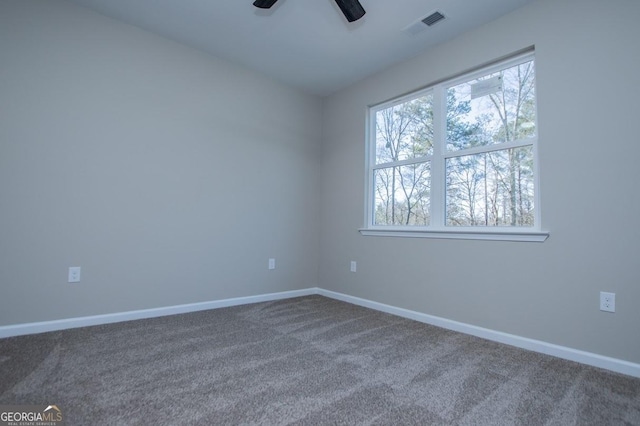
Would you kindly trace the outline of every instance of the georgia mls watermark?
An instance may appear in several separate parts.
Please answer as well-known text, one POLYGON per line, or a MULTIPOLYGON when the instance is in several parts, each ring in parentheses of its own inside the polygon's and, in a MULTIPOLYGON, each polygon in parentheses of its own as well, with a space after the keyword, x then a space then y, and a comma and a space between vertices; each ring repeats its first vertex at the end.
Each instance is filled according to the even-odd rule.
POLYGON ((63 415, 61 410, 55 405, 0 405, 0 426, 57 426, 64 425, 63 415))

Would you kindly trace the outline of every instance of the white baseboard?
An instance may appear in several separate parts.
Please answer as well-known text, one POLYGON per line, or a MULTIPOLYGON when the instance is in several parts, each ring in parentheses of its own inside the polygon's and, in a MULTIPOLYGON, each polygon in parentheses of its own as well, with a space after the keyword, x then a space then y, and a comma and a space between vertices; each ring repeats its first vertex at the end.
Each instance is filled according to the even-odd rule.
POLYGON ((307 289, 197 303, 101 315, 5 326, 0 326, 0 338, 40 333, 89 326, 186 313, 254 303, 278 300, 311 295, 319 295, 432 325, 525 349, 640 378, 640 364, 630 362, 523 337, 480 327, 389 305, 319 288, 309 288, 307 289))
POLYGON ((254 296, 233 298, 214 301, 189 304, 108 314, 31 323, 4 326, 0 326, 0 338, 40 333, 68 329, 127 321, 166 316, 234 306, 255 303, 292 298, 297 297, 318 294, 316 287, 308 289, 273 293, 254 296))
POLYGON ((553 344, 480 327, 388 305, 356 297, 322 289, 317 289, 317 294, 361 306, 425 323, 447 329, 463 333, 525 349, 592 366, 597 367, 640 378, 640 364, 630 362, 553 344))

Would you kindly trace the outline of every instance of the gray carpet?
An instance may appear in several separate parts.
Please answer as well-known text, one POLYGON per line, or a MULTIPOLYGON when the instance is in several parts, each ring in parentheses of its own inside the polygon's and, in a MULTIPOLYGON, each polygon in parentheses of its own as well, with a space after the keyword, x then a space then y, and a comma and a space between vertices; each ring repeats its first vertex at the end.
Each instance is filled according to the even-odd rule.
POLYGON ((640 424, 640 379, 637 379, 476 338, 318 296, 312 296, 202 312, 4 339, 0 339, 0 404, 58 404, 68 425, 137 424, 234 424, 277 425, 284 424, 503 425, 640 424))

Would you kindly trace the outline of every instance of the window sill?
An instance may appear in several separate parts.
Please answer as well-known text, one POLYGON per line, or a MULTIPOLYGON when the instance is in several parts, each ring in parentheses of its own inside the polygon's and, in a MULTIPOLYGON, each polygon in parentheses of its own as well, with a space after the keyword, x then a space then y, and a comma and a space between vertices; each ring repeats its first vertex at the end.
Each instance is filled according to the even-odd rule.
POLYGON ((532 231, 505 229, 485 230, 436 230, 414 229, 406 229, 363 228, 358 231, 364 236, 400 237, 409 238, 461 239, 470 240, 518 241, 516 242, 544 242, 549 236, 549 232, 539 231, 532 231))

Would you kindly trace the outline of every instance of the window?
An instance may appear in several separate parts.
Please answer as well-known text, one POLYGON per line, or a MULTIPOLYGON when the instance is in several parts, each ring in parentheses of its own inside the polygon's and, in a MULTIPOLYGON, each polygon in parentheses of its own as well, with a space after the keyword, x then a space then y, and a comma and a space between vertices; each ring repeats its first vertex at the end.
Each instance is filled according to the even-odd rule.
POLYGON ((366 227, 361 232, 366 235, 393 235, 462 238, 478 238, 543 241, 549 235, 540 231, 540 221, 537 161, 537 124, 534 55, 527 53, 371 108, 369 116, 366 227))

